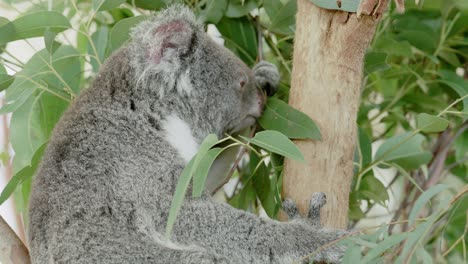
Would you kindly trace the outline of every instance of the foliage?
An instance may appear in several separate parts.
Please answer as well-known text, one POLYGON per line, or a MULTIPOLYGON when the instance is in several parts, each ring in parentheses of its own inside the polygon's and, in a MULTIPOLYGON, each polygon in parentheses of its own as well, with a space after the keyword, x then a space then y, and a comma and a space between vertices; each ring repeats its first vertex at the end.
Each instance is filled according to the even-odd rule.
MULTIPOLYGON (((277 64, 283 76, 279 92, 268 101, 264 115, 259 121, 261 131, 252 138, 247 137, 218 139, 211 135, 203 143, 201 149, 181 175, 170 217, 174 220, 189 183, 193 182, 193 196, 200 196, 209 166, 220 152, 234 146, 241 146, 242 150, 231 171, 235 191, 223 193, 232 206, 257 213, 263 210, 274 219, 280 209, 283 156, 301 160, 302 156, 287 138, 319 140, 321 136, 317 126, 308 117, 287 105, 290 78, 296 4, 295 0, 154 0, 35 1, 26 5, 21 1, 7 0, 13 11, 18 5, 27 6, 13 22, 0 17, 0 90, 6 90, 6 103, 0 110, 0 114, 11 114, 11 145, 16 153, 12 162, 14 176, 0 195, 0 204, 14 192, 17 204, 24 216, 32 178, 52 129, 70 103, 90 82, 108 56, 126 42, 130 28, 151 13, 173 2, 184 2, 208 23, 214 24, 224 38, 224 44, 249 65, 263 58, 277 64), (28 43, 31 37, 42 37, 45 46, 25 63, 4 47, 17 40, 28 43)), ((467 63, 468 51, 468 5, 462 0, 425 0, 421 7, 409 1, 405 14, 396 13, 393 6, 384 15, 365 58, 365 72, 361 106, 358 115, 359 142, 355 152, 355 175, 350 196, 350 211, 351 227, 367 217, 372 208, 389 205, 392 187, 401 192, 401 200, 389 215, 393 223, 378 226, 375 230, 366 229, 342 242, 349 245, 345 258, 347 262, 423 262, 444 261, 452 263, 466 261, 467 226, 468 136, 467 130, 468 98, 467 63), (397 174, 386 184, 377 173, 379 168, 389 169, 397 174)))

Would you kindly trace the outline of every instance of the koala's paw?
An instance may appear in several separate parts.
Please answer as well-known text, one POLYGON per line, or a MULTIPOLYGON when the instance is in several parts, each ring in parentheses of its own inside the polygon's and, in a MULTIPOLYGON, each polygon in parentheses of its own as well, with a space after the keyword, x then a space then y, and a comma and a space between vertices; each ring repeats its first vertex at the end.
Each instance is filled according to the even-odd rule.
MULTIPOLYGON (((314 225, 320 226, 320 211, 322 207, 326 204, 326 197, 325 193, 321 192, 316 192, 312 194, 312 195, 309 201, 309 208, 306 220, 309 224, 314 225)), ((287 198, 283 201, 282 206, 283 211, 287 214, 290 220, 295 219, 302 219, 295 203, 292 199, 287 198)))
POLYGON ((198 252, 188 252, 184 257, 185 261, 182 263, 193 264, 229 264, 228 260, 225 258, 219 255, 213 253, 200 251, 196 251, 198 252))
POLYGON ((265 61, 260 61, 253 69, 254 77, 256 85, 266 91, 269 96, 273 95, 277 90, 280 77, 277 67, 275 65, 265 61))

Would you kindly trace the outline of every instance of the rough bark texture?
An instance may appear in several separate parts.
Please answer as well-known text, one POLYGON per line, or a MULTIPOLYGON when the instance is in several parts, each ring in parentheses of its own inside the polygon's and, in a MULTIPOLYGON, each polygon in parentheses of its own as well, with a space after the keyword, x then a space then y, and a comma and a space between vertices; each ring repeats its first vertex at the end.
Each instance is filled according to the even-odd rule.
POLYGON ((5 264, 25 264, 30 263, 30 260, 27 248, 26 248, 22 242, 16 235, 14 232, 4 220, 0 215, 0 263, 5 264))
MULTIPOLYGON (((356 137, 356 119, 360 98, 360 93, 363 70, 363 59, 367 48, 373 36, 377 22, 376 18, 365 14, 370 12, 365 12, 358 18, 356 14, 339 11, 327 10, 317 7, 308 0, 298 0, 298 11, 296 19, 296 27, 292 78, 289 103, 294 107, 306 113, 316 122, 322 132, 322 141, 300 140, 296 142, 307 160, 306 165, 286 159, 283 189, 283 196, 293 198, 303 214, 307 207, 308 199, 313 192, 321 191, 327 193, 327 204, 322 210, 322 223, 328 226, 338 228, 345 228, 347 223, 348 205, 350 186, 353 175, 353 154, 356 137)), ((380 6, 374 10, 382 10, 380 6)))

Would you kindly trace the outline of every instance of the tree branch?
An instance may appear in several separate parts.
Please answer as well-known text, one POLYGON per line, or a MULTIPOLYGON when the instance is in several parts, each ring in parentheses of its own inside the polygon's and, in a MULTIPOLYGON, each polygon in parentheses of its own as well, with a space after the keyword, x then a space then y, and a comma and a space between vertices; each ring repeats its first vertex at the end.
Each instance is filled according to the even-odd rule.
POLYGON ((25 264, 30 263, 30 259, 28 250, 26 247, 15 233, 10 227, 4 220, 0 215, 0 262, 4 264, 25 264))

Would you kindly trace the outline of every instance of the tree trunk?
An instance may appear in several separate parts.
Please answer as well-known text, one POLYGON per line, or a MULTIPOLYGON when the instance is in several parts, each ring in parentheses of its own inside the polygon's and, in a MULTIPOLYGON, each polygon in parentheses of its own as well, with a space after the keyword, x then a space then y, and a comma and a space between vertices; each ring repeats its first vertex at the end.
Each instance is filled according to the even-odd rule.
POLYGON ((298 0, 292 76, 289 104, 309 115, 319 126, 322 136, 322 141, 300 140, 295 141, 306 158, 306 165, 290 160, 285 161, 283 189, 283 197, 289 197, 295 200, 301 213, 305 213, 309 198, 313 192, 325 192, 327 196, 327 204, 322 210, 322 223, 329 227, 346 228, 350 187, 353 175, 353 155, 356 138, 356 119, 360 98, 363 70, 363 61, 366 50, 373 36, 378 19, 368 15, 376 10, 383 10, 382 5, 376 8, 365 6, 378 0, 364 1, 360 4, 364 15, 359 17, 354 13, 323 9, 316 6, 308 0, 298 0))
POLYGON ((29 255, 27 249, 22 242, 16 235, 14 232, 4 220, 0 215, 0 263, 7 264, 25 264, 30 263, 29 255))

